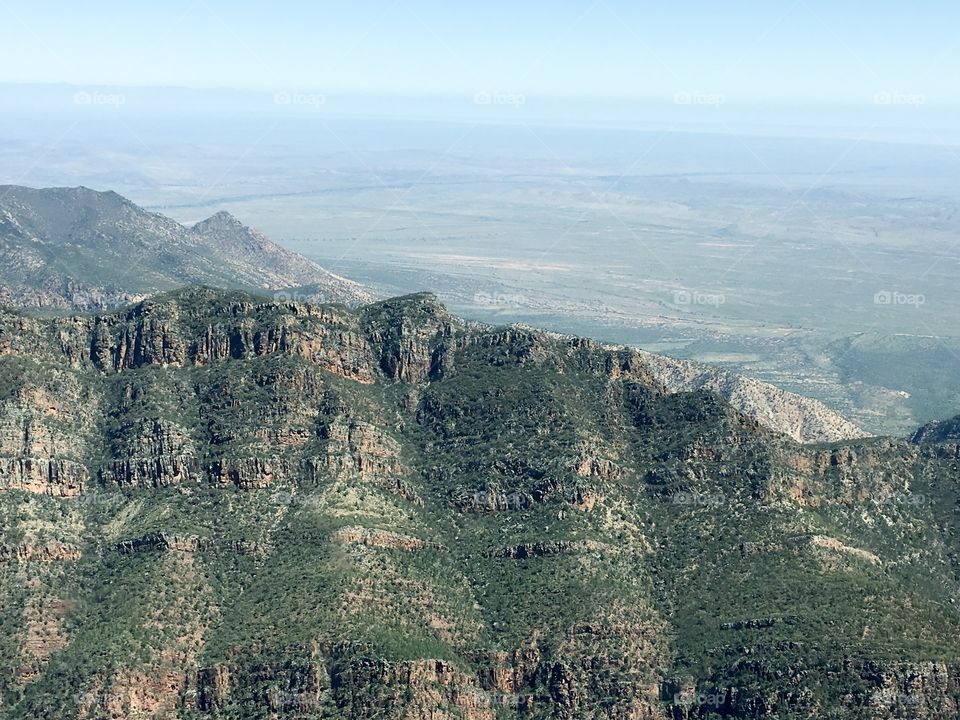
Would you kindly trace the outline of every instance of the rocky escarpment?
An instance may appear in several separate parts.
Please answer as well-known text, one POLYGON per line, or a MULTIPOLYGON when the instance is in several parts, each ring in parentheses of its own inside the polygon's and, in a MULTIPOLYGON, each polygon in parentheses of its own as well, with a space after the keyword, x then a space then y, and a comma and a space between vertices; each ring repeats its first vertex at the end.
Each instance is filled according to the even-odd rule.
POLYGON ((830 448, 813 448, 800 453, 790 452, 780 460, 774 485, 778 492, 785 493, 801 504, 826 502, 856 505, 870 499, 879 501, 909 494, 925 462, 926 453, 909 443, 890 439, 880 439, 860 445, 846 444, 830 448))
POLYGON ((958 699, 960 588, 956 510, 960 473, 951 443, 872 439, 803 445, 740 411, 712 390, 673 391, 643 353, 519 327, 496 328, 460 322, 428 294, 393 299, 354 311, 196 287, 95 316, 37 318, 5 310, 0 317, 0 656, 0 706, 10 719, 43 717, 264 718, 501 718, 930 717, 955 711, 958 699))

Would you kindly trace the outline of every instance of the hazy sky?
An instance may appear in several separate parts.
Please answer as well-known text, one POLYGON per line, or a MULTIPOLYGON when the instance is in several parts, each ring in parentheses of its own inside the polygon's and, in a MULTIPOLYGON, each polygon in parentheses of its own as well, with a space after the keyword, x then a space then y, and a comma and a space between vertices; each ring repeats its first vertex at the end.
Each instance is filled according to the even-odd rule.
POLYGON ((957 1, 805 0, 640 2, 636 1, 490 0, 470 4, 448 0, 376 0, 348 2, 242 2, 223 0, 169 0, 158 2, 48 0, 32 4, 0 0, 6 30, 0 50, 0 81, 241 88, 443 94, 494 92, 586 97, 667 98, 681 92, 750 100, 869 102, 878 93, 924 98, 929 104, 959 101, 960 5, 957 1))

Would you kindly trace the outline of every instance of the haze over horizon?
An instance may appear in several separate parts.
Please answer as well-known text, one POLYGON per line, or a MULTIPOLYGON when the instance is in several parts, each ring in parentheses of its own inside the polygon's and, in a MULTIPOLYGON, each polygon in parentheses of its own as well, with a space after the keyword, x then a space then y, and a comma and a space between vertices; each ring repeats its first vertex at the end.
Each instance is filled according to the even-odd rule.
POLYGON ((428 0, 386 0, 351 6, 287 2, 263 9, 213 0, 179 0, 156 7, 106 2, 98 14, 66 1, 4 9, 14 29, 0 50, 4 63, 0 99, 8 110, 23 110, 73 98, 51 94, 49 84, 68 84, 88 93, 96 106, 98 88, 123 88, 125 112, 267 112, 277 96, 286 111, 321 109, 326 115, 357 114, 495 122, 530 121, 651 127, 693 127, 712 131, 820 128, 817 132, 954 144, 960 91, 948 70, 960 56, 960 47, 951 30, 960 19, 958 6, 939 2, 920 3, 906 16, 894 2, 873 3, 868 12, 855 4, 807 0, 771 3, 747 2, 719 5, 700 0, 666 6, 602 0, 587 4, 534 2, 518 5, 497 1, 472 12, 428 0), (170 87, 195 90, 171 94, 170 87))

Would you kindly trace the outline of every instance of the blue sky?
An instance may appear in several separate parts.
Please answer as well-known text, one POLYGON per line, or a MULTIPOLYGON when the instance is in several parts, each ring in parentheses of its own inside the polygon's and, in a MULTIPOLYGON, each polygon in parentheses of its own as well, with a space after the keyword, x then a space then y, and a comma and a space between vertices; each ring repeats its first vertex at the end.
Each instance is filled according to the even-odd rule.
POLYGON ((294 88, 330 93, 469 94, 485 91, 543 96, 664 99, 681 92, 749 101, 859 103, 883 92, 923 98, 927 103, 948 104, 960 102, 960 36, 960 3, 843 0, 666 2, 495 0, 472 4, 423 0, 336 2, 247 2, 168 0, 162 3, 52 0, 30 4, 0 0, 7 30, 0 51, 0 82, 226 87, 263 90, 294 88))

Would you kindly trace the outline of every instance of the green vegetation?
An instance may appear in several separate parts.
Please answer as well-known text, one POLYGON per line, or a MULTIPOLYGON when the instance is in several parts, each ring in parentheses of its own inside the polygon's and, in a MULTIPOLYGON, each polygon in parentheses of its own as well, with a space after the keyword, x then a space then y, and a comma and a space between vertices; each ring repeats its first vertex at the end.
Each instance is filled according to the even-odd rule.
POLYGON ((804 447, 764 430, 709 392, 667 395, 648 380, 637 357, 523 329, 467 328, 428 296, 403 297, 361 312, 267 303, 249 296, 194 289, 106 317, 3 323, 0 336, 17 338, 0 390, 4 474, 0 479, 0 661, 0 704, 5 718, 135 715, 188 718, 468 716, 609 718, 689 712, 698 717, 864 717, 870 707, 896 717, 879 692, 913 698, 909 678, 927 678, 939 662, 950 683, 927 683, 916 701, 931 709, 955 703, 960 664, 960 561, 956 552, 958 469, 950 445, 878 440, 804 447), (73 458, 83 466, 82 491, 42 469, 27 477, 15 460, 73 458))

